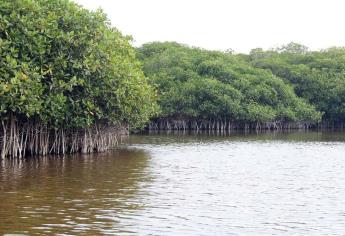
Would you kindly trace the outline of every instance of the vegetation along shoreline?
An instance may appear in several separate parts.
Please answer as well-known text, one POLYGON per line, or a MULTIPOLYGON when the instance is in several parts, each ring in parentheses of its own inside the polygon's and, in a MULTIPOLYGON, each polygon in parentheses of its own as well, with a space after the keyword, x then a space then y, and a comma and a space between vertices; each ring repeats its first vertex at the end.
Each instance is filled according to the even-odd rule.
POLYGON ((0 146, 1 158, 54 154, 103 152, 115 146, 120 137, 132 131, 145 129, 154 130, 245 130, 331 128, 344 128, 345 118, 345 48, 333 48, 317 51, 310 51, 304 46, 294 42, 272 50, 254 49, 248 54, 237 54, 233 52, 210 51, 173 42, 152 42, 135 49, 131 44, 131 38, 121 34, 110 22, 101 10, 91 12, 68 0, 5 0, 0 2, 0 146))

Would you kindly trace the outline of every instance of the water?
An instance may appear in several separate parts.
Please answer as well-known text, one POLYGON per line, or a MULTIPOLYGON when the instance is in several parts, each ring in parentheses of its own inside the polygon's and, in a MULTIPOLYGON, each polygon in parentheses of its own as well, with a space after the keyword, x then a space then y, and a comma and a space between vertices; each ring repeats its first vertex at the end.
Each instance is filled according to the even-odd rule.
POLYGON ((0 234, 55 235, 195 235, 345 235, 345 133, 299 133, 233 134, 229 136, 172 134, 131 136, 128 144, 111 153, 85 156, 51 157, 18 161, 2 161, 0 165, 0 234))

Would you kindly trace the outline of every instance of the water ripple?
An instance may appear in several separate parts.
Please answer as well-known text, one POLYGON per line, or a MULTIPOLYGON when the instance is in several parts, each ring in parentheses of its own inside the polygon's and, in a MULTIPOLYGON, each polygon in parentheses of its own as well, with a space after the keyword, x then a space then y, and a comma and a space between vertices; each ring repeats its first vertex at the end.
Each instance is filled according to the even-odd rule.
POLYGON ((38 159, 17 161, 2 161, 0 167, 0 234, 61 235, 100 235, 282 235, 344 235, 345 229, 344 219, 345 213, 345 146, 340 133, 332 140, 331 136, 310 133, 305 137, 297 136, 287 137, 282 134, 271 136, 202 137, 196 136, 133 136, 130 145, 112 153, 89 156, 73 156, 62 158, 51 157, 38 159))

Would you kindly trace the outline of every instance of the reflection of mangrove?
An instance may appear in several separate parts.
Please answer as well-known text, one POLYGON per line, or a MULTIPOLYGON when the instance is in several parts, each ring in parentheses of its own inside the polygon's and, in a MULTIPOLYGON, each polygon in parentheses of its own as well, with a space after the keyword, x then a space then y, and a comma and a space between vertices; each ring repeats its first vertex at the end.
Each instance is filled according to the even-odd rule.
POLYGON ((151 130, 142 133, 140 136, 131 135, 130 140, 131 143, 183 143, 199 141, 211 142, 228 141, 259 141, 263 140, 288 141, 345 141, 345 135, 342 131, 337 132, 333 131, 295 130, 234 130, 228 131, 206 130, 151 130))
POLYGON ((90 183, 98 185, 98 183, 105 184, 101 181, 110 179, 116 180, 112 185, 115 189, 117 185, 123 185, 127 184, 131 186, 142 177, 137 176, 147 167, 147 155, 144 151, 138 150, 132 150, 120 149, 115 151, 90 155, 77 155, 61 157, 48 156, 37 158, 31 158, 8 160, 2 160, 0 167, 0 179, 2 188, 9 188, 6 190, 26 189, 31 186, 25 186, 28 182, 40 179, 43 188, 49 188, 49 184, 45 184, 44 181, 53 181, 55 177, 57 182, 66 178, 75 180, 67 184, 72 184, 78 182, 76 194, 80 188, 87 187, 90 183), (97 177, 100 181, 95 181, 97 177), (79 179, 88 181, 79 181, 79 179))
POLYGON ((61 157, 51 157, 33 158, 18 160, 2 160, 0 167, 0 222, 7 227, 8 233, 18 229, 21 233, 33 226, 40 226, 53 223, 57 225, 55 229, 57 232, 64 233, 63 228, 59 229, 58 225, 66 225, 66 217, 77 224, 91 225, 95 222, 99 221, 98 217, 103 217, 108 213, 113 215, 112 219, 102 219, 105 225, 90 227, 92 233, 99 234, 97 227, 101 228, 115 224, 114 218, 121 215, 122 209, 129 209, 134 210, 141 207, 136 198, 140 197, 139 191, 142 182, 150 182, 150 176, 147 170, 148 164, 148 157, 145 152, 138 150, 124 150, 120 149, 111 153, 104 153, 89 155, 80 155, 61 157), (14 222, 23 217, 28 217, 28 219, 22 219, 19 228, 14 228, 14 222))

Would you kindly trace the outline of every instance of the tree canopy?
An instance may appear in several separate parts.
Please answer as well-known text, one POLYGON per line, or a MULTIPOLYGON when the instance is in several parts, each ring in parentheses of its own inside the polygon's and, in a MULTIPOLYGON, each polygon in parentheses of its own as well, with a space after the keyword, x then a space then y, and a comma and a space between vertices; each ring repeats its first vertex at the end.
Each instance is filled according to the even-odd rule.
POLYGON ((258 68, 269 70, 275 75, 283 79, 287 83, 292 85, 297 96, 302 97, 315 106, 320 112, 324 113, 323 120, 334 122, 345 122, 345 48, 331 48, 319 51, 306 51, 305 45, 303 50, 291 50, 287 47, 283 50, 271 50, 265 51, 258 49, 251 52, 247 59, 250 64, 258 68))
POLYGON ((131 38, 124 36, 115 28, 111 26, 109 21, 101 10, 91 12, 68 0, 1 0, 0 5, 0 112, 1 129, 0 133, 1 147, 1 156, 21 157, 27 153, 43 155, 50 153, 83 152, 104 151, 116 144, 118 135, 127 132, 125 127, 144 127, 156 110, 156 93, 153 87, 149 85, 143 73, 134 48, 130 44, 131 38))
POLYGON ((4 117, 12 113, 16 115, 36 119, 56 127, 75 127, 80 128, 87 127, 99 121, 110 123, 125 123, 135 126, 143 126, 155 111, 155 92, 148 84, 136 58, 135 51, 130 44, 130 37, 123 36, 116 28, 112 27, 102 10, 91 12, 67 0, 2 0, 0 6, 0 116, 4 117))
MULTIPOLYGON (((143 70, 150 79, 151 83, 156 85, 159 93, 158 102, 161 108, 160 117, 167 118, 171 117, 195 119, 225 118, 242 122, 307 122, 314 123, 320 121, 322 114, 316 110, 314 106, 309 103, 301 96, 297 96, 292 85, 275 73, 255 65, 249 61, 248 57, 231 53, 204 50, 170 42, 164 43, 148 43, 138 49, 138 54, 143 63, 143 70)), ((304 53, 305 48, 294 45, 290 45, 289 49, 296 53, 301 49, 304 53)), ((256 54, 261 55, 261 50, 256 54)))

